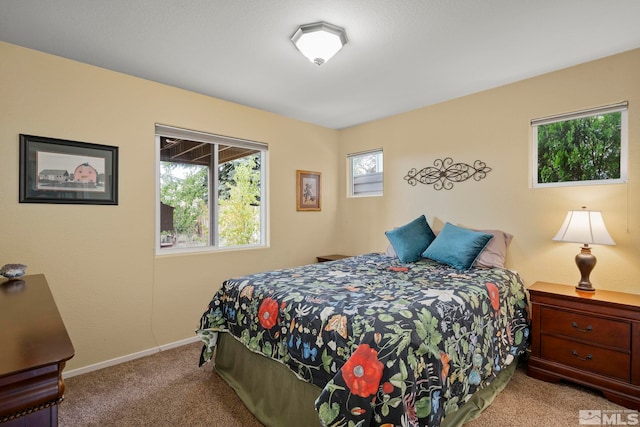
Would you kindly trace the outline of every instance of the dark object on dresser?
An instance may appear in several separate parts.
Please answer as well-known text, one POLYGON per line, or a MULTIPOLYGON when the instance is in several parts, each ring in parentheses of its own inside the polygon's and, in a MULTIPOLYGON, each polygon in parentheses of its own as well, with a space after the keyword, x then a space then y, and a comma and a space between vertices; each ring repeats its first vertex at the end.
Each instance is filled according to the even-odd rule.
POLYGON ((66 361, 74 356, 74 350, 44 275, 22 276, 20 289, 16 290, 15 281, 5 281, 0 284, 0 340, 2 347, 0 354, 0 423, 4 427, 57 426, 57 404, 63 399, 64 387, 62 372, 66 361))
POLYGON ((532 311, 532 329, 531 356, 528 363, 528 375, 545 381, 556 382, 566 380, 599 390, 611 401, 632 409, 640 410, 640 295, 598 290, 594 293, 580 293, 571 286, 541 282, 537 282, 529 288, 532 311))

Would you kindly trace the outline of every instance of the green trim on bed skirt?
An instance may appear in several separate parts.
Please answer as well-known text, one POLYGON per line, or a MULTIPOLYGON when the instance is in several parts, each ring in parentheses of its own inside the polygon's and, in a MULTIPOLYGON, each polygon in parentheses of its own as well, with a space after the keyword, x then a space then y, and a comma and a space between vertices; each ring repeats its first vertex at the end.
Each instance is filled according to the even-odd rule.
POLYGON ((215 369, 220 375, 236 392, 245 405, 266 427, 278 427, 321 426, 315 407, 315 399, 319 396, 321 389, 312 384, 300 380, 284 365, 250 351, 234 338, 226 333, 219 333, 215 361, 215 369))
MULTIPOLYGON (((300 380, 284 365, 252 352, 227 333, 219 333, 215 359, 215 369, 224 380, 232 387, 249 410, 267 427, 278 427, 321 426, 313 403, 322 390, 314 385, 300 380)), ((478 417, 481 413, 507 385, 514 373, 517 365, 517 358, 498 375, 496 379, 487 387, 474 394, 470 400, 459 410, 446 416, 441 427, 457 427, 478 417)))
POLYGON ((507 385, 515 373, 518 363, 518 358, 516 358, 496 376, 493 382, 486 387, 476 392, 464 406, 452 413, 446 415, 442 423, 442 427, 456 427, 461 426, 465 423, 475 419, 479 417, 484 409, 485 409, 492 403, 494 399, 507 385))

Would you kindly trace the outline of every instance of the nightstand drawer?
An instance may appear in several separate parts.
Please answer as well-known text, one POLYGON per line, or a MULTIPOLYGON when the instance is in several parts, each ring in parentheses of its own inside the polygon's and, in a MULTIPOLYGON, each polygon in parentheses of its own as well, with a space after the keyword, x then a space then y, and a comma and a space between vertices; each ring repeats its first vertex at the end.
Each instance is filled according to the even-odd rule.
POLYGON ((619 379, 626 382, 630 382, 630 354, 624 353, 584 344, 552 336, 543 335, 541 338, 541 355, 544 359, 551 360, 580 369, 619 379))
POLYGON ((631 342, 631 324, 627 322, 618 321, 585 315, 567 311, 546 307, 541 307, 541 332, 551 332, 586 341, 609 347, 614 347, 622 350, 629 351, 631 342))

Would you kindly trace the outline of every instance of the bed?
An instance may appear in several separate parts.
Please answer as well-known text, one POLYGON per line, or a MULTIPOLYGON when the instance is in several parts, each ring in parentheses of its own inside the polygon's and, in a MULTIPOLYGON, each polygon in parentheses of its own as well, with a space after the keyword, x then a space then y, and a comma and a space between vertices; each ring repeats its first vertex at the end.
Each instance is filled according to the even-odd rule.
POLYGON ((328 262, 258 273, 226 280, 210 302, 200 321, 197 331, 204 344, 200 359, 201 366, 215 357, 215 367, 259 420, 269 426, 456 426, 476 417, 510 379, 518 359, 527 349, 529 337, 528 306, 525 288, 517 273, 504 268, 507 247, 513 236, 498 230, 473 230, 447 223, 436 236, 423 215, 409 223, 385 233, 391 244, 385 254, 374 253, 328 262))
POLYGON ((371 253, 339 260, 260 273, 228 279, 214 296, 201 318, 197 332, 204 344, 200 360, 201 365, 215 357, 215 367, 264 425, 368 426, 372 425, 423 426, 455 425, 475 416, 509 380, 518 359, 528 347, 529 328, 525 287, 516 272, 502 268, 459 268, 424 257, 408 262, 386 254, 371 253))

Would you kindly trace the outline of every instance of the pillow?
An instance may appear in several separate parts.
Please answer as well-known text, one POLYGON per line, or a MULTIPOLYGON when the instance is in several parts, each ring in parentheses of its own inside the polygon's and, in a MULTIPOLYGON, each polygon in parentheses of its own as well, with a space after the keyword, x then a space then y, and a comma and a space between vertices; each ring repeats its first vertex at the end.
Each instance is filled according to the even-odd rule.
MULTIPOLYGON (((386 249, 385 254, 387 257, 396 258, 397 258, 397 255, 392 245, 390 244, 389 244, 386 249)), ((439 231, 433 231, 434 235, 437 236, 438 232, 439 231)))
POLYGON ((474 267, 483 268, 503 268, 506 260, 506 254, 507 248, 513 237, 511 234, 498 230, 479 230, 479 231, 493 235, 493 238, 489 242, 485 248, 480 254, 474 263, 474 267))
POLYGON ((397 258, 397 255, 392 245, 388 245, 386 251, 385 250, 385 255, 388 257, 397 258))
POLYGON ((485 247, 489 241, 493 238, 492 234, 485 233, 459 227, 447 222, 436 238, 422 254, 422 256, 451 266, 459 270, 466 270, 470 268, 480 253, 485 247))
POLYGON ((421 254, 431 243, 435 239, 435 235, 428 224, 424 215, 422 215, 413 221, 398 228, 384 232, 393 247, 401 263, 414 262, 421 258, 421 254))

